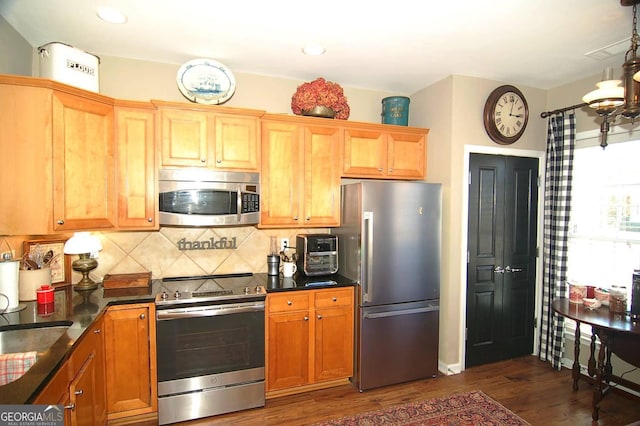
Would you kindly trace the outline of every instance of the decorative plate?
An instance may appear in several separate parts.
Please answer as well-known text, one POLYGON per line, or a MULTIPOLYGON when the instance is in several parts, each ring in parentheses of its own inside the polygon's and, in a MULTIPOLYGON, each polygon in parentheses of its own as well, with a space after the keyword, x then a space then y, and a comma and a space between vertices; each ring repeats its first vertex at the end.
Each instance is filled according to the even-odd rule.
POLYGON ((231 98, 235 91, 236 86, 235 79, 231 71, 224 65, 212 59, 194 59, 183 64, 179 69, 177 73, 177 85, 182 94, 188 99, 193 102, 205 104, 222 104, 231 98))

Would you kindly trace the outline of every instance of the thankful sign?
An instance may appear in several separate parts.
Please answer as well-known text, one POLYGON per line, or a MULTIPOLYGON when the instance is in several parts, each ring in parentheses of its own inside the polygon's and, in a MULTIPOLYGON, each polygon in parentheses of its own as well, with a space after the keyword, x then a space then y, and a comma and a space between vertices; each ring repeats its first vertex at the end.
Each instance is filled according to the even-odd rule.
POLYGON ((223 237, 217 240, 213 237, 208 240, 196 241, 187 241, 186 238, 183 238, 177 242, 177 247, 180 251, 195 250, 212 250, 233 249, 237 249, 236 237, 229 239, 227 237, 223 237))

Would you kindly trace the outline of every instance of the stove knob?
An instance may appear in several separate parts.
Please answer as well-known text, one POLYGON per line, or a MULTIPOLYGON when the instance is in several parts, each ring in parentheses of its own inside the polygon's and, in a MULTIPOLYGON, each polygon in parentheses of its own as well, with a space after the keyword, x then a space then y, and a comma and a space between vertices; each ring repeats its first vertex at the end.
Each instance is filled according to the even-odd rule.
POLYGON ((255 293, 256 293, 260 294, 261 292, 262 287, 260 286, 256 286, 255 289, 255 293))
POLYGON ((177 299, 179 299, 181 296, 181 294, 179 290, 176 290, 174 294, 174 298, 177 299))
POLYGON ((167 300, 169 296, 166 291, 163 291, 160 297, 161 297, 162 300, 167 300))
POLYGON ((245 287, 244 290, 244 294, 249 294, 251 291, 249 287, 245 287))

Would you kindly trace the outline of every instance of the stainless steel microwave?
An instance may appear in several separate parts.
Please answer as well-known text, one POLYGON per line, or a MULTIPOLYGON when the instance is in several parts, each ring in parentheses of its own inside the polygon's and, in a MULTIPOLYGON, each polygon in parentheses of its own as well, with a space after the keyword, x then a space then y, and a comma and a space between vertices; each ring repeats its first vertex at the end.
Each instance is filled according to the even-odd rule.
POLYGON ((160 169, 159 174, 159 225, 203 227, 258 224, 260 216, 260 189, 258 173, 213 171, 206 169, 186 168, 182 169, 160 169))

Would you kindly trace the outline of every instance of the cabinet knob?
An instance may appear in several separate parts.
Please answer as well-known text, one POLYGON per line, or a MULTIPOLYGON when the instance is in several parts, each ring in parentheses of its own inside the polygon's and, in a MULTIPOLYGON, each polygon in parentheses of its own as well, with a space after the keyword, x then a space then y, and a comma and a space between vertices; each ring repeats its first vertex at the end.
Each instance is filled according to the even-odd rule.
POLYGON ((308 315, 307 317, 306 315, 303 319, 305 320, 303 321, 308 321, 309 319, 308 315))
POLYGON ((389 171, 391 173, 393 173, 394 169, 392 168, 390 168, 389 171))
POLYGON ((310 221, 311 217, 309 216, 308 215, 305 219, 306 221, 310 221))
POLYGON ((73 411, 75 408, 75 403, 72 403, 72 404, 64 406, 65 409, 68 409, 73 411))
POLYGON ((63 219, 59 219, 57 222, 58 225, 63 225, 65 223, 63 219))
POLYGON ((82 389, 78 390, 77 390, 73 393, 76 395, 83 395, 83 393, 84 393, 82 389))
POLYGON ((337 301, 337 297, 333 296, 335 297, 332 297, 332 301, 335 302, 337 301))
POLYGON ((296 216, 294 216, 293 219, 294 221, 298 221, 298 217, 296 216))
POLYGON ((146 316, 145 316, 144 312, 142 315, 141 313, 139 318, 142 320, 144 320, 146 316))
POLYGON ((219 158, 216 162, 219 164, 222 162, 219 158))
POLYGON ((201 158, 200 162, 201 161, 203 163, 207 162, 206 161, 206 159, 205 158, 201 158))
POLYGON ((147 219, 149 223, 152 223, 153 222, 153 218, 150 217, 147 219))
POLYGON ((380 172, 384 171, 383 170, 383 168, 378 168, 377 170, 380 172))
POLYGON ((291 306, 292 305, 292 301, 287 301, 287 305, 291 306))
POLYGON ((100 334, 101 333, 101 329, 97 329, 93 331, 95 335, 96 334, 100 334))
POLYGON ((318 314, 317 317, 318 320, 321 320, 322 319, 322 315, 318 314))

